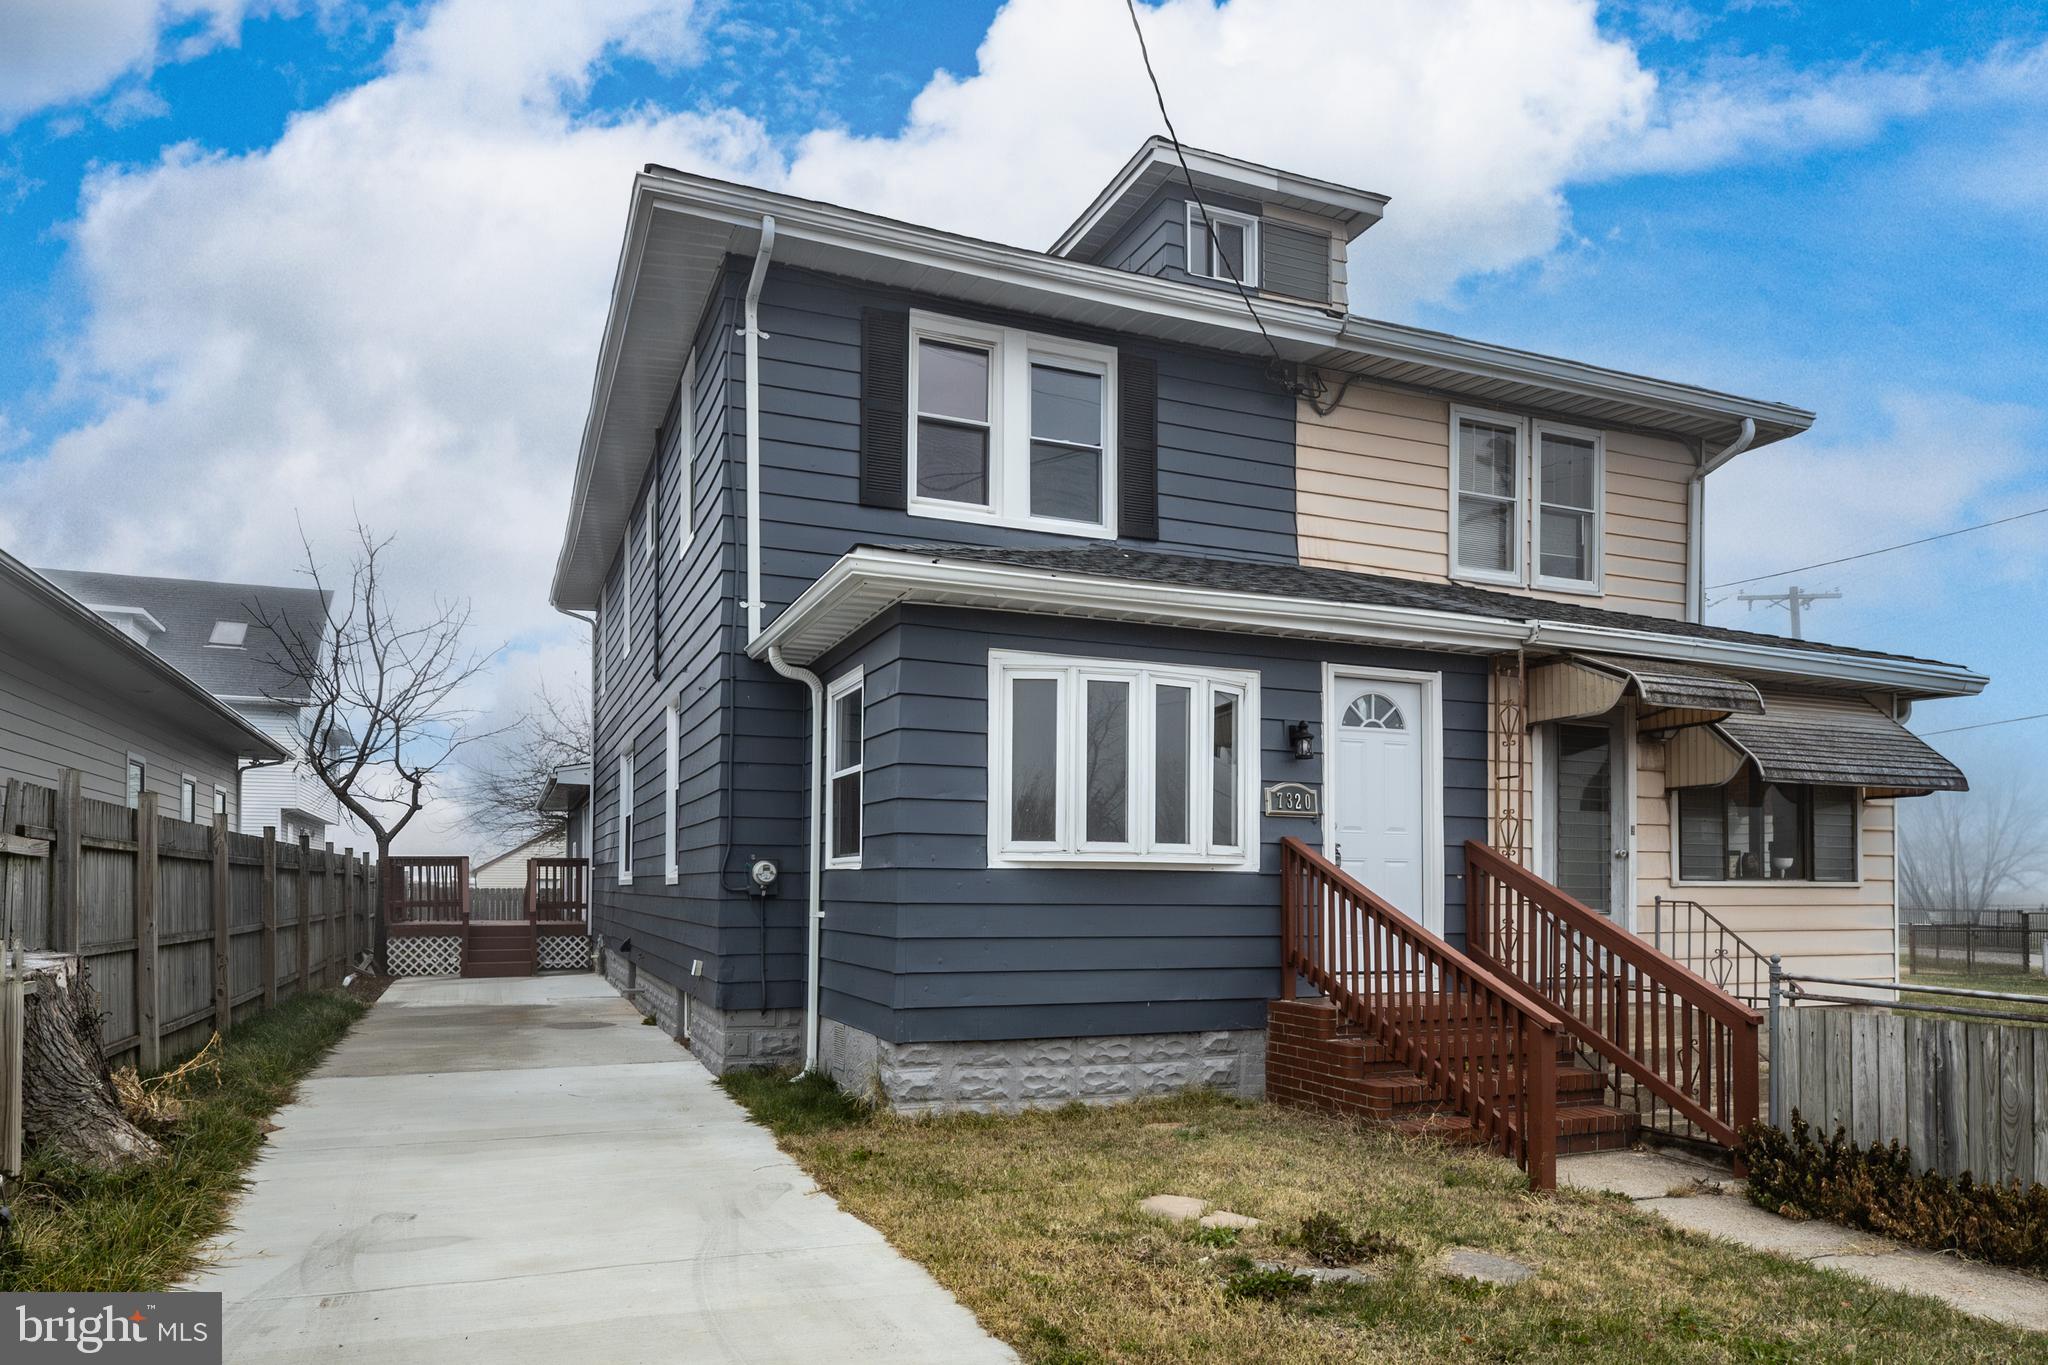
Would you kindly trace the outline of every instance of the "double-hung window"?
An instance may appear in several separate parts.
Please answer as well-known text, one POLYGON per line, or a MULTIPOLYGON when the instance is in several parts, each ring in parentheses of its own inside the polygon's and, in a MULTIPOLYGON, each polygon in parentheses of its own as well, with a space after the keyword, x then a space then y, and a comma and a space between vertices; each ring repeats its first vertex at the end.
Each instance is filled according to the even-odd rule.
POLYGON ((196 821, 197 807, 197 782, 191 776, 181 777, 179 803, 179 820, 189 823, 196 821))
POLYGON ((1604 441, 1601 433, 1472 409, 1454 408, 1451 414, 1451 552, 1453 576, 1480 582, 1597 593, 1601 580, 1602 498, 1604 479, 1604 441))
POLYGON ((139 799, 146 786, 146 766, 144 760, 131 754, 127 759, 126 802, 129 809, 139 809, 139 799))
POLYGON ((1193 276, 1227 281, 1234 278, 1248 288, 1258 288, 1259 220, 1255 217, 1212 206, 1207 207, 1207 224, 1203 217, 1204 208, 1191 200, 1186 204, 1186 234, 1188 273, 1193 276))
POLYGON ((1256 867, 1256 727, 1258 679, 1256 673, 992 651, 990 665, 990 865, 1127 863, 1239 868, 1256 867))
POLYGON ((228 793, 225 787, 217 785, 214 787, 213 812, 217 815, 227 815, 229 806, 228 793))
POLYGON ((617 844, 616 874, 618 885, 631 885, 633 880, 633 857, 635 790, 634 757, 630 751, 621 751, 617 756, 616 822, 617 844))
POLYGON ((1116 354, 1109 348, 915 311, 911 316, 909 422, 910 508, 913 514, 1101 537, 1113 535, 1116 354))
POLYGON ((864 687, 862 670, 856 669, 834 681, 828 689, 826 751, 827 757, 826 826, 830 833, 828 866, 850 868, 859 867, 862 853, 864 781, 864 687))

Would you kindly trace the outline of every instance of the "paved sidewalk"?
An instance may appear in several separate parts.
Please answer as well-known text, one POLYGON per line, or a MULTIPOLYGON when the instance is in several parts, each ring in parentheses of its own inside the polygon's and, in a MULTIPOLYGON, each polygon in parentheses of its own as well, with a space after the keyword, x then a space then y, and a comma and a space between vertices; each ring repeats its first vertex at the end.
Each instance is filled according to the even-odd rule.
POLYGON ((1737 1189, 1721 1195, 1703 1194, 1673 1197, 1670 1192, 1696 1179, 1725 1181, 1728 1171, 1662 1152, 1630 1151, 1561 1158, 1558 1163, 1559 1184, 1618 1193, 1679 1226, 1764 1251, 1854 1275, 1887 1288, 1930 1296, 1971 1314, 2035 1331, 2048 1331, 2048 1281, 1952 1256, 1909 1248, 1885 1238, 1822 1221, 1793 1221, 1756 1207, 1737 1189))
POLYGON ((931 1276, 829 1198, 716 1088, 702 1067, 592 975, 517 980, 399 981, 282 1111, 216 1268, 188 1287, 225 1294, 227 1359, 237 1362, 604 1362, 1015 1361, 931 1276))

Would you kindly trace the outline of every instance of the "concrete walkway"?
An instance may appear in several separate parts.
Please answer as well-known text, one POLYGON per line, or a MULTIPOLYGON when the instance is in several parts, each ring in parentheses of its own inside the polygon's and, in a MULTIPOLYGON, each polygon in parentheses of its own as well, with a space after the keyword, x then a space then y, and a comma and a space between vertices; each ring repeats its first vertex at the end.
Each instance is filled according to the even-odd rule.
POLYGON ((1725 1182, 1728 1171, 1666 1153, 1630 1151, 1561 1158, 1558 1162, 1559 1185, 1619 1193, 1681 1227, 1868 1280, 1886 1288, 1931 1296, 1967 1313, 2035 1331, 2048 1331, 2048 1281, 1944 1254, 1912 1249, 1884 1238, 1828 1222, 1788 1220, 1755 1206, 1737 1187, 1724 1194, 1671 1195, 1694 1181, 1725 1182))
POLYGON ((594 976, 398 982, 281 1113, 215 1268, 188 1287, 224 1293, 227 1359, 237 1362, 592 1362, 1015 1361, 931 1276, 829 1198, 716 1088, 702 1067, 594 976))

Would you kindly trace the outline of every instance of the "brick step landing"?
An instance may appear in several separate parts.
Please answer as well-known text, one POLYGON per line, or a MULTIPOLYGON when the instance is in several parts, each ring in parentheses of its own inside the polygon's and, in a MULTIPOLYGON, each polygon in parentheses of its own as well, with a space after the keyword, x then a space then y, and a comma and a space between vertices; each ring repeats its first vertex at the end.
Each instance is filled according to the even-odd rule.
MULTIPOLYGON (((1383 1044, 1343 1025, 1333 1005, 1321 1000, 1275 1001, 1269 1003, 1267 1089, 1272 1100, 1395 1125, 1403 1132, 1426 1133, 1460 1142, 1480 1140, 1468 1118, 1446 1110, 1443 1089, 1427 1084, 1383 1044)), ((1568 1040, 1561 1040, 1557 1077, 1558 1150, 1560 1154, 1621 1149, 1632 1144, 1638 1124, 1635 1116, 1604 1103, 1602 1075, 1579 1061, 1568 1040)))

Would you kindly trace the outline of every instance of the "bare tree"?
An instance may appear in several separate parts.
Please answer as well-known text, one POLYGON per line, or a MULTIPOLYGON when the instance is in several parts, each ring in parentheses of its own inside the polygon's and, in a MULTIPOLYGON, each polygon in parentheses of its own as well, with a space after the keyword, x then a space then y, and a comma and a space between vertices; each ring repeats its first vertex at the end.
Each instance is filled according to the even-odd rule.
POLYGON ((592 750, 592 720, 587 694, 578 689, 564 697, 543 684, 533 705, 493 744, 473 749, 466 760, 462 791, 471 826, 510 849, 542 836, 566 834, 566 815, 541 812, 540 801, 560 768, 587 761, 592 750))
POLYGON ((2011 771, 1977 772, 1970 792, 1941 793, 1901 802, 1898 874, 1901 903, 1907 907, 1975 911, 1996 905, 2000 898, 2031 891, 2048 870, 2048 804, 2036 782, 2011 771))
MULTIPOLYGON (((277 690, 301 707, 294 758, 316 776, 375 841, 380 868, 388 868, 392 843, 418 814, 464 746, 489 736, 472 728, 475 712, 462 704, 462 695, 496 655, 468 648, 464 639, 471 618, 468 602, 436 600, 419 621, 403 620, 389 606, 384 576, 391 537, 378 538, 359 520, 346 589, 333 592, 324 631, 311 638, 281 615, 256 608, 257 621, 276 643, 274 663, 290 681, 277 690)), ((320 590, 330 586, 302 529, 307 574, 320 590)), ((382 952, 382 920, 379 916, 378 953, 382 952)))

